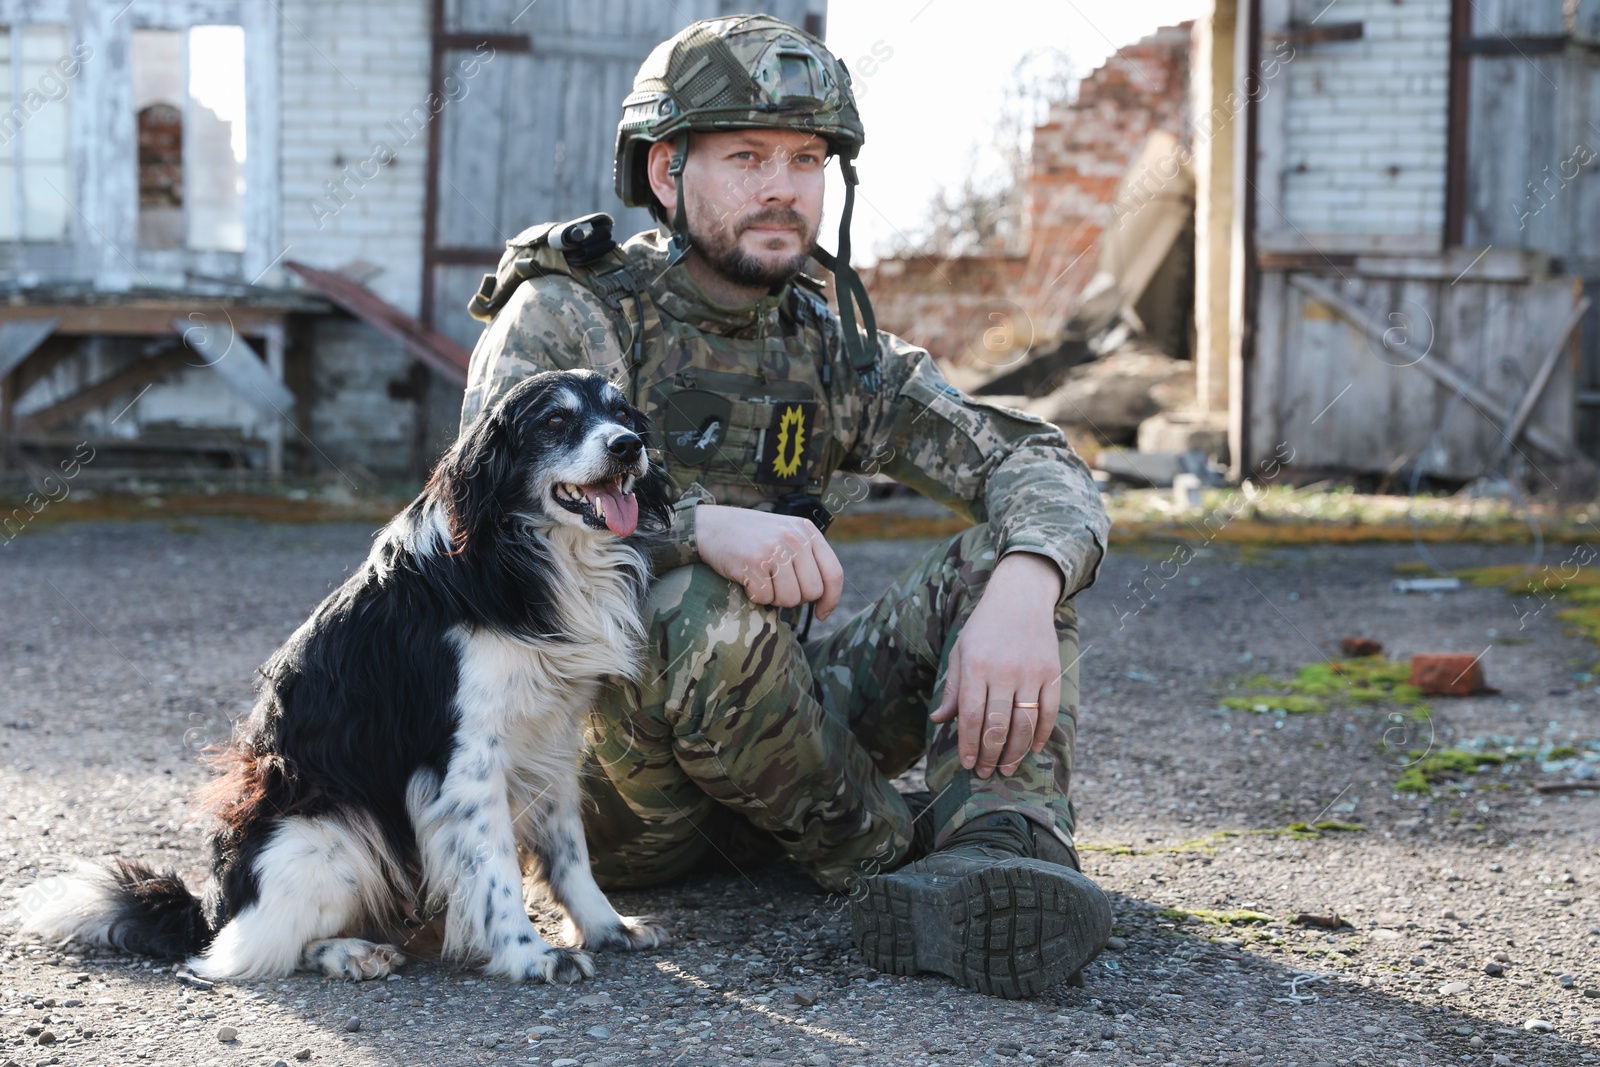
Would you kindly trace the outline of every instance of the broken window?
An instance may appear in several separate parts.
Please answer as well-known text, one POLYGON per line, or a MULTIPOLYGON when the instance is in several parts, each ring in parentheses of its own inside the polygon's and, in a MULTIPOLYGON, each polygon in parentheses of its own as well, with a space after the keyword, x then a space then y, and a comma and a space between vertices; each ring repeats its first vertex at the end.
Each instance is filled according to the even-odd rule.
POLYGON ((183 83, 183 37, 179 30, 134 30, 132 36, 132 70, 138 165, 138 239, 141 247, 156 249, 179 248, 183 242, 183 114, 185 99, 183 83))
POLYGON ((70 88, 79 70, 82 50, 70 47, 66 26, 40 24, 0 27, 0 241, 63 242, 68 237, 74 191, 71 185, 68 155, 70 88))
POLYGON ((244 250, 243 192, 246 145, 244 90, 244 38, 241 26, 195 26, 185 30, 136 30, 133 35, 133 90, 137 135, 140 245, 148 249, 244 250))
POLYGON ((186 154, 188 161, 186 186, 188 194, 187 243, 190 248, 242 251, 245 245, 243 207, 246 142, 245 109, 245 41, 241 26, 209 25, 189 29, 189 127, 186 154))

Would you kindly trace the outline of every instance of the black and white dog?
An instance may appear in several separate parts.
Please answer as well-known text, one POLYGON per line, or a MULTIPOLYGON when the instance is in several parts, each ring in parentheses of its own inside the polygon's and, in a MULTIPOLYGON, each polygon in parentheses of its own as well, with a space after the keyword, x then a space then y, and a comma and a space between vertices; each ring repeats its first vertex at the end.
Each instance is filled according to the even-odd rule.
POLYGON ((442 917, 443 956, 509 979, 571 982, 594 973, 585 951, 552 947, 536 932, 523 903, 522 863, 564 911, 582 948, 656 947, 665 936, 652 919, 620 917, 592 878, 581 820, 578 770, 582 725, 604 677, 628 679, 636 672, 647 564, 629 542, 642 512, 654 528, 668 521, 664 482, 645 456, 643 418, 603 376, 583 371, 541 374, 519 383, 474 422, 438 465, 425 491, 380 533, 366 561, 265 664, 257 705, 219 761, 224 771, 204 793, 214 819, 211 879, 199 899, 177 877, 128 860, 91 876, 54 878, 22 894, 23 931, 167 958, 188 958, 195 973, 210 978, 281 977, 301 966, 352 979, 382 978, 404 959, 396 946, 359 938, 398 930, 403 916, 442 917))

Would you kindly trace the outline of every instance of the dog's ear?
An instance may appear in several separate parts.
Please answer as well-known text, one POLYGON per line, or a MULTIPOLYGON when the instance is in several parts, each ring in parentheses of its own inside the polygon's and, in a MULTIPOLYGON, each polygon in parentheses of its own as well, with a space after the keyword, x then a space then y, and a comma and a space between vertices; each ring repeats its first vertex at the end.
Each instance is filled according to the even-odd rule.
POLYGON ((453 553, 458 553, 481 538, 484 531, 504 517, 503 496, 512 479, 515 465, 515 449, 507 405, 502 402, 480 413, 437 464, 426 490, 445 506, 448 514, 453 553))

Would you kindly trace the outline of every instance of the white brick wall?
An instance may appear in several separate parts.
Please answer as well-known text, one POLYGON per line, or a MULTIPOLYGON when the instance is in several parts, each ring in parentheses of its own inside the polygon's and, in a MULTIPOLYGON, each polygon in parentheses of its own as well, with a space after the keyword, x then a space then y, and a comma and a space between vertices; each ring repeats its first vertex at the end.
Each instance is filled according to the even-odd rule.
POLYGON ((390 126, 426 99, 428 91, 429 6, 426 0, 342 0, 335 4, 282 0, 282 223, 288 258, 331 269, 360 258, 385 268, 367 283, 381 296, 412 314, 419 312, 427 141, 425 125, 408 143, 390 126), (365 180, 357 172, 380 142, 395 152, 392 164, 369 166, 365 180), (330 197, 326 182, 345 182, 352 194, 343 204, 330 197))
POLYGON ((1330 20, 1363 22, 1363 39, 1300 46, 1278 77, 1287 93, 1283 213, 1304 233, 1396 234, 1415 235, 1436 234, 1442 231, 1445 191, 1450 0, 1342 0, 1329 16, 1330 20))

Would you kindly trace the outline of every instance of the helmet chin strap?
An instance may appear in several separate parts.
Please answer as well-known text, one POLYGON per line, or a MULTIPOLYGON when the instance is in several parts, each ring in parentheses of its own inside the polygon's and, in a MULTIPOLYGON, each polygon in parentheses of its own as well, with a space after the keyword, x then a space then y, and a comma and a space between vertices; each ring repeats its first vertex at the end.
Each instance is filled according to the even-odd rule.
POLYGON ((840 156, 840 169, 845 182, 845 198, 840 223, 837 254, 830 254, 819 246, 813 250, 813 257, 834 275, 845 350, 864 388, 875 394, 881 386, 876 320, 866 290, 858 275, 850 265, 851 246, 850 233, 855 188, 859 181, 852 161, 840 156), (857 328, 855 308, 859 303, 865 335, 857 328))
POLYGON ((686 130, 680 132, 674 140, 674 151, 669 161, 668 174, 673 177, 676 193, 676 205, 669 245, 668 267, 675 265, 686 256, 690 248, 686 209, 683 174, 690 134, 686 130))

